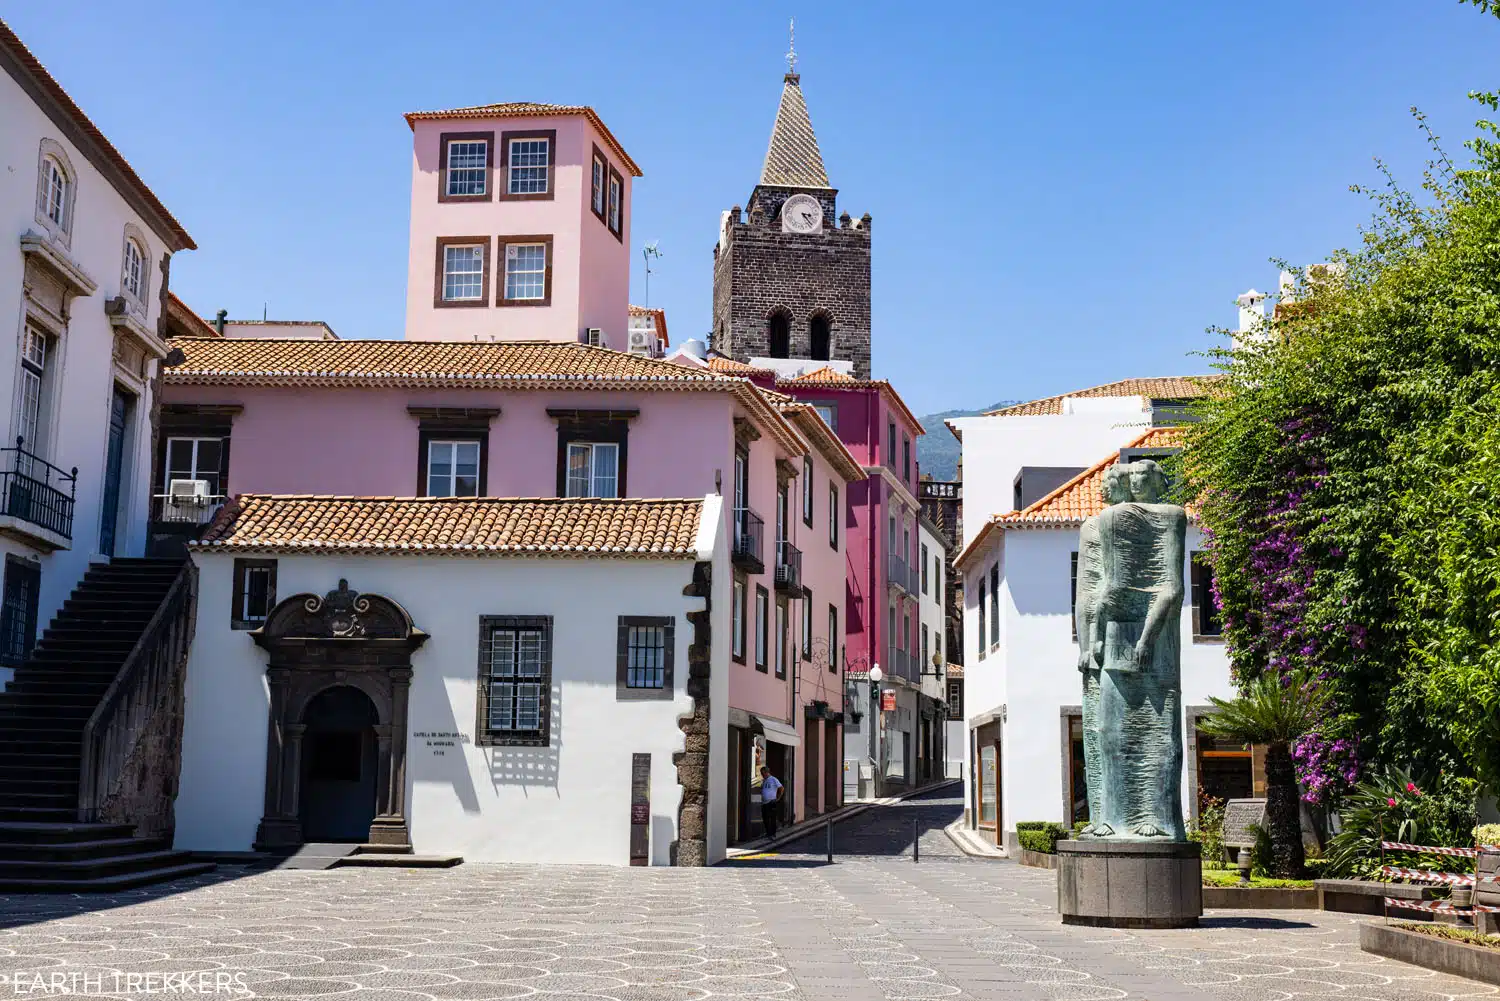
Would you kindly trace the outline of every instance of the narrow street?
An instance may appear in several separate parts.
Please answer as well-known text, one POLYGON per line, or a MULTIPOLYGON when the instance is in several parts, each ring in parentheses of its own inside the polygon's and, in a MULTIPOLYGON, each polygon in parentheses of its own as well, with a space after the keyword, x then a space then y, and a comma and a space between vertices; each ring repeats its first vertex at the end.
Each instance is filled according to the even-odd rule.
POLYGON ((217 873, 117 895, 0 897, 0 992, 13 996, 58 995, 53 977, 93 996, 138 996, 146 974, 225 974, 234 988, 215 996, 421 1001, 452 999, 592 999, 596 1001, 689 1001, 711 998, 859 1001, 879 999, 1099 999, 1265 1001, 1324 998, 1412 1001, 1497 996, 1495 989, 1369 956, 1357 950, 1355 917, 1307 911, 1211 913, 1198 931, 1130 932, 1062 927, 1054 914, 1052 873, 960 854, 941 829, 962 811, 956 787, 950 786, 900 804, 873 808, 837 827, 834 865, 826 864, 822 831, 779 852, 706 869, 468 864, 449 870, 248 870, 222 865, 217 873), (913 817, 921 836, 921 862, 909 857, 913 817), (115 975, 138 975, 133 993, 115 975))

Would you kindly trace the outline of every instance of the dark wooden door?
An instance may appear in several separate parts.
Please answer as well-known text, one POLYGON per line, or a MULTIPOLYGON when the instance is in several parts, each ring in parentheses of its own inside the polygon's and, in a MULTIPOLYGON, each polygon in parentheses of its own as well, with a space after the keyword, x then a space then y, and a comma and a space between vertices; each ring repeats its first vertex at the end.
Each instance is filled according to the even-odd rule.
POLYGON ((124 464, 124 454, 126 435, 131 399, 129 395, 116 386, 112 396, 103 489, 99 543, 100 553, 109 556, 114 556, 124 464))

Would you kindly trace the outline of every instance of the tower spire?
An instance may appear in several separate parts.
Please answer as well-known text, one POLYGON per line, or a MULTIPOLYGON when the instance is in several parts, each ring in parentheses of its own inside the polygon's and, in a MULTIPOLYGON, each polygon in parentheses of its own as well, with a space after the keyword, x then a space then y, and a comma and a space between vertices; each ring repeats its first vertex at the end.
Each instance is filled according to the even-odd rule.
POLYGON ((789 50, 786 56, 788 64, 788 75, 796 76, 795 30, 795 18, 789 20, 789 50))
POLYGON ((795 24, 793 19, 789 25, 790 48, 786 55, 789 71, 784 77, 784 85, 760 180, 760 184, 787 187, 828 188, 830 184, 800 85, 800 75, 796 73, 795 24))

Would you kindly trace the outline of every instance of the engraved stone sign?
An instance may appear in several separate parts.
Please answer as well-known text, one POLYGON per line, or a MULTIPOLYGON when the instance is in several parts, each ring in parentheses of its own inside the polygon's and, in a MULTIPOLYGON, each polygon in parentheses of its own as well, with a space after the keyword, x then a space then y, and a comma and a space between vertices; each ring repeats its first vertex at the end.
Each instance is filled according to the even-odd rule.
POLYGON ((1256 825, 1264 826, 1266 801, 1263 797, 1249 799, 1231 799, 1226 802, 1223 826, 1223 841, 1226 847, 1236 849, 1240 847, 1253 848, 1256 840, 1255 832, 1251 828, 1256 825))

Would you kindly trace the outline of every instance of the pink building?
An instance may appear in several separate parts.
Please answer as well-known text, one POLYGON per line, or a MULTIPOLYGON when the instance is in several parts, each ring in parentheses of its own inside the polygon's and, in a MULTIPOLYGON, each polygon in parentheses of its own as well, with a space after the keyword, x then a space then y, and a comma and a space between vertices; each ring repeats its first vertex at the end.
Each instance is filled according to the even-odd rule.
POLYGON ((593 343, 625 350, 627 346, 631 184, 642 172, 592 108, 519 102, 406 114, 413 142, 406 338, 414 340, 539 340, 593 343))
POLYGON ((843 780, 829 762, 843 762, 842 652, 846 622, 844 497, 864 479, 864 469, 810 407, 731 375, 574 343, 530 343, 208 338, 175 338, 186 357, 165 376, 156 479, 181 494, 152 524, 153 542, 163 549, 196 535, 225 497, 243 494, 315 494, 364 497, 421 496, 694 498, 723 493, 723 529, 732 542, 733 580, 716 615, 714 642, 729 644, 727 793, 717 800, 726 808, 730 843, 758 833, 750 775, 758 762, 767 762, 786 785, 797 818, 841 804, 843 780))

